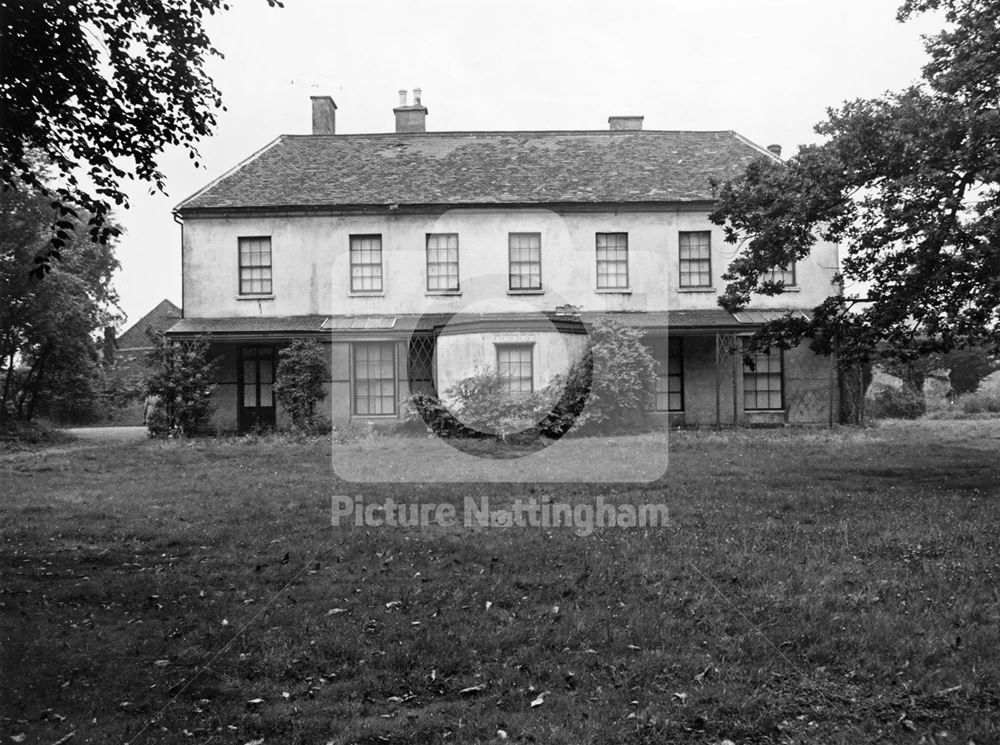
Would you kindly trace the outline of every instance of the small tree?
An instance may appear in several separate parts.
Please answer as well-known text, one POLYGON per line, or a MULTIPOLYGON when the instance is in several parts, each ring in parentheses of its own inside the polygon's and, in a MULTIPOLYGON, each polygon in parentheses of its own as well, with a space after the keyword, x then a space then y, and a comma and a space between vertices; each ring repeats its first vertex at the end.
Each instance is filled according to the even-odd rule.
POLYGON ((285 407, 291 417, 293 429, 310 430, 316 426, 315 406, 327 396, 323 385, 327 378, 326 352, 321 344, 315 341, 299 339, 280 351, 276 377, 273 389, 277 401, 285 407))
POLYGON ((146 380, 146 394, 158 398, 155 412, 148 423, 151 436, 161 436, 176 433, 188 436, 204 428, 213 410, 211 396, 215 386, 213 381, 217 368, 217 361, 208 359, 208 341, 203 338, 171 343, 167 341, 163 333, 147 332, 154 349, 147 354, 147 361, 153 369, 146 380))
POLYGON ((597 322, 591 332, 589 350, 592 360, 592 376, 590 386, 590 402, 584 414, 587 425, 601 430, 620 431, 640 429, 647 423, 650 399, 655 383, 655 362, 649 348, 642 343, 639 331, 614 320, 597 322))

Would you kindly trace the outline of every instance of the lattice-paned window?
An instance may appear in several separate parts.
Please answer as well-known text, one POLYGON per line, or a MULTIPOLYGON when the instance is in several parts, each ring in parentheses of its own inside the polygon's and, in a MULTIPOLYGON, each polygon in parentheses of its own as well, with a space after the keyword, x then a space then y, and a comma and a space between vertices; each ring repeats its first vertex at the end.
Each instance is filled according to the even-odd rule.
POLYGON ((782 282, 785 287, 791 287, 796 285, 796 272, 795 263, 793 262, 785 267, 776 267, 763 275, 764 281, 778 282, 782 282))
POLYGON ((711 231, 681 231, 679 237, 680 287, 711 287, 712 282, 711 271, 711 231))
POLYGON ((407 365, 409 390, 410 394, 421 393, 436 395, 436 386, 434 378, 434 367, 435 337, 430 334, 414 334, 409 340, 407 348, 407 365))
POLYGON ((239 295, 271 295, 273 290, 272 281, 272 266, 271 243, 270 237, 242 237, 238 239, 239 257, 239 295))
POLYGON ((627 288, 629 284, 628 263, 628 233, 596 233, 597 289, 614 289, 627 288))
POLYGON ((508 392, 513 394, 530 393, 533 389, 533 345, 499 345, 496 347, 497 353, 497 370, 506 382, 508 392))
POLYGON ((350 243, 351 292, 381 292, 383 288, 382 243, 380 235, 351 235, 350 243))
POLYGON ((541 280, 540 233, 510 233, 509 238, 509 286, 510 290, 529 289, 541 289, 541 280))
POLYGON ((395 342, 357 342, 352 345, 353 371, 352 379, 354 410, 355 415, 392 415, 396 413, 396 387, 395 342))
POLYGON ((656 376, 654 410, 659 411, 679 412, 684 410, 683 355, 683 346, 681 337, 660 337, 647 340, 656 364, 656 376))
POLYGON ((459 247, 457 234, 428 234, 426 240, 427 291, 457 291, 459 287, 459 247))
MULTIPOLYGON (((783 410, 783 355, 780 349, 772 349, 767 353, 755 353, 748 359, 744 354, 743 371, 743 383, 744 411, 760 410, 783 410)), ((749 340, 744 339, 744 347, 749 344, 749 340)))

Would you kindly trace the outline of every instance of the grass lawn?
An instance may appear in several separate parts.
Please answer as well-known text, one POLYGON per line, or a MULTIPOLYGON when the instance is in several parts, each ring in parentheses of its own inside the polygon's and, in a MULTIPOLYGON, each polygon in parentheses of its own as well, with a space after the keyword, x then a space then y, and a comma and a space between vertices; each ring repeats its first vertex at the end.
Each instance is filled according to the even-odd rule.
POLYGON ((669 472, 658 486, 636 486, 344 485, 332 474, 329 443, 291 444, 280 439, 61 445, 53 449, 0 455, 0 743, 145 743, 643 743, 998 743, 1000 727, 1000 420, 887 423, 868 430, 710 432, 671 434, 669 472), (329 514, 332 494, 438 501, 487 494, 499 499, 544 494, 566 500, 605 497, 627 503, 666 502, 671 526, 653 530, 606 529, 584 538, 567 529, 331 528, 329 514))

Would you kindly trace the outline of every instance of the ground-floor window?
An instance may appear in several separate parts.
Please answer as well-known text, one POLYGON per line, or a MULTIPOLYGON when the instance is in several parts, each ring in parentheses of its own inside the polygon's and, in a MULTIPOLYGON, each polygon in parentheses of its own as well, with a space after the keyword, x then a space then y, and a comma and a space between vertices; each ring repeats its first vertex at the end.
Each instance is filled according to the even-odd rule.
POLYGON ((507 389, 511 394, 530 393, 533 389, 533 361, 532 357, 533 349, 532 345, 497 345, 497 371, 507 382, 507 389))
MULTIPOLYGON (((767 353, 755 353, 748 359, 744 355, 743 372, 743 386, 744 410, 783 410, 783 355, 780 349, 772 349, 767 353)), ((749 339, 744 339, 744 347, 749 343, 749 339)))
POLYGON ((395 342, 359 342, 352 345, 353 370, 352 380, 353 392, 353 409, 355 415, 394 415, 396 411, 396 383, 395 342))
POLYGON ((661 337, 648 340, 656 365, 656 379, 654 409, 658 411, 679 412, 684 410, 683 359, 683 343, 680 337, 661 337))

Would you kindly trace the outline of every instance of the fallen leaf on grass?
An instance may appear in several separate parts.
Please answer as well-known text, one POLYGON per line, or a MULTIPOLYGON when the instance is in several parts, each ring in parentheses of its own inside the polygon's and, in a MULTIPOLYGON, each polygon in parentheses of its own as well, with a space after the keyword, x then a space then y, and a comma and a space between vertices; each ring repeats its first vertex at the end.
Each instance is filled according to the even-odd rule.
POLYGON ((458 692, 462 695, 469 695, 477 693, 482 691, 486 689, 486 684, 479 684, 479 685, 468 687, 461 690, 458 692))
POLYGON ((688 697, 688 694, 684 692, 676 692, 672 694, 674 698, 678 699, 681 703, 685 703, 688 697))
POLYGON ((171 664, 168 659, 162 659, 160 660, 156 660, 153 664, 158 667, 165 667, 171 664))
POLYGON ((10 736, 10 740, 16 743, 20 743, 26 741, 26 733, 20 733, 15 735, 10 736))
POLYGON ((345 608, 333 608, 328 610, 326 614, 327 616, 341 614, 349 611, 345 608))
POLYGON ((529 703, 529 708, 535 708, 540 706, 544 704, 545 702, 544 698, 547 692, 544 692, 529 703))
POLYGON ((259 739, 254 739, 247 742, 243 745, 261 745, 265 742, 265 738, 257 738, 259 739))

